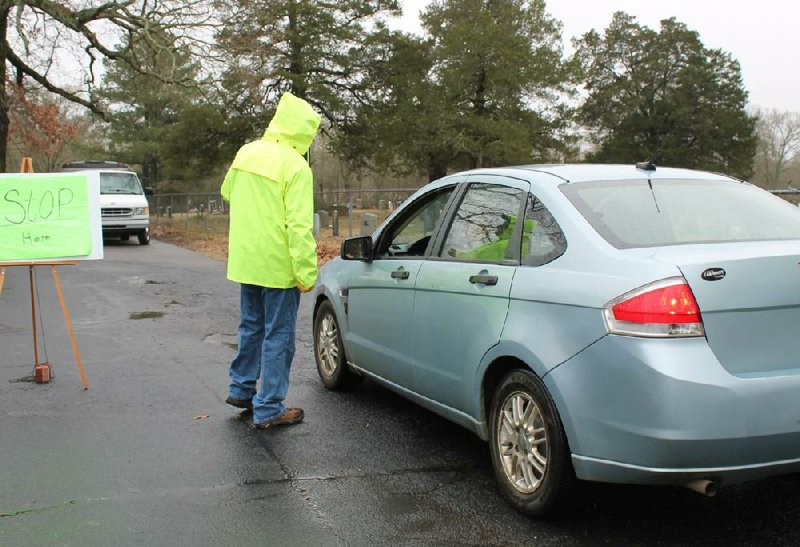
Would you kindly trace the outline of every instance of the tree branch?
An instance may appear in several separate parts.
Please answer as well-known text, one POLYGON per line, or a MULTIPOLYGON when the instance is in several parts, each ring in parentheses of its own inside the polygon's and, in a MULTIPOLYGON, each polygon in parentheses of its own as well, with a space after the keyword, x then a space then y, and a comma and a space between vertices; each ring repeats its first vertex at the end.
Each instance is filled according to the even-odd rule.
POLYGON ((72 102, 84 106, 94 113, 99 114, 104 121, 108 121, 109 117, 107 113, 95 103, 82 98, 79 96, 55 85, 42 75, 26 64, 6 45, 7 49, 8 61, 20 71, 40 84, 49 91, 63 97, 72 102))

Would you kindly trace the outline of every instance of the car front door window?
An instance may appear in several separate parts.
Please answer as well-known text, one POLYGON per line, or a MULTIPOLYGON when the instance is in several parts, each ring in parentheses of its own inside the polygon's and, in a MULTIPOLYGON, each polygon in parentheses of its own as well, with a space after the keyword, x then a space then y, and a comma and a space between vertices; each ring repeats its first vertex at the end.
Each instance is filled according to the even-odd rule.
POLYGON ((420 257, 424 255, 437 224, 455 187, 448 187, 436 192, 431 196, 421 198, 425 203, 405 218, 399 219, 397 224, 390 227, 387 236, 383 239, 377 254, 378 257, 420 257))

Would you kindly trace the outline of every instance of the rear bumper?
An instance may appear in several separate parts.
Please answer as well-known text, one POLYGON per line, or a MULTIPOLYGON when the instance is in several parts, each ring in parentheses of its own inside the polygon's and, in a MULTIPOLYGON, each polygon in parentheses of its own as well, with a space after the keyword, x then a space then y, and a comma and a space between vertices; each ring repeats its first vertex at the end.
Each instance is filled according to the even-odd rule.
POLYGON ((598 459, 573 454, 572 462, 577 476, 582 479, 601 482, 649 484, 684 484, 697 479, 709 479, 724 485, 773 476, 800 472, 800 458, 792 460, 768 462, 743 466, 692 468, 656 468, 598 459))
POLYGON ((731 375, 720 365, 704 338, 661 340, 616 336, 607 336, 546 375, 545 381, 558 407, 572 451, 575 469, 579 478, 595 481, 675 484, 698 478, 709 478, 724 482, 734 482, 800 471, 800 370, 780 376, 744 378, 731 375))

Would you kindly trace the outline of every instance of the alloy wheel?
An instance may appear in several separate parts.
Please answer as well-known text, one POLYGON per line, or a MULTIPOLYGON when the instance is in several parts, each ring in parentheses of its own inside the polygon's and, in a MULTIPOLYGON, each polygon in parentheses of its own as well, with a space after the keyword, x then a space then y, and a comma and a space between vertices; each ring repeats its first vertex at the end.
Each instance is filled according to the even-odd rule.
POLYGON ((543 416, 536 402, 529 394, 516 390, 508 396, 503 403, 498 417, 497 430, 497 447, 506 477, 518 492, 529 495, 540 487, 546 475, 548 466, 548 438, 543 416))
POLYGON ((339 366, 339 336, 338 327, 333 316, 329 315, 325 315, 321 320, 317 336, 317 348, 321 372, 327 377, 333 376, 339 366))

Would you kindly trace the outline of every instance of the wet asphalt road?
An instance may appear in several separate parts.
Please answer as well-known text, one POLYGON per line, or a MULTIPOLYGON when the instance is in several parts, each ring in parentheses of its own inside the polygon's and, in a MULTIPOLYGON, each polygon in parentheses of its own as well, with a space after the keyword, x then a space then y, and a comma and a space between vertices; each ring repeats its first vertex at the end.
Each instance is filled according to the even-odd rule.
POLYGON ((295 427, 259 432, 250 430, 225 403, 228 364, 235 352, 239 287, 226 281, 224 264, 173 246, 153 241, 153 245, 109 244, 103 261, 58 269, 91 389, 82 390, 48 267, 37 270, 47 353, 57 378, 49 385, 9 382, 30 374, 33 363, 27 269, 11 268, 0 301, 0 546, 55 545, 94 546, 117 545, 532 545, 796 545, 800 540, 800 477, 793 476, 730 487, 711 500, 684 489, 593 485, 583 488, 574 515, 551 523, 525 519, 508 507, 496 492, 486 445, 472 434, 367 381, 350 395, 327 392, 318 381, 311 349, 311 301, 306 296, 301 303, 297 348, 288 403, 304 407, 307 421, 295 427))

